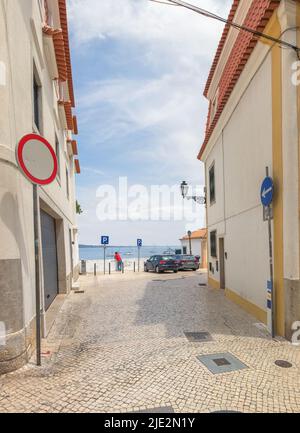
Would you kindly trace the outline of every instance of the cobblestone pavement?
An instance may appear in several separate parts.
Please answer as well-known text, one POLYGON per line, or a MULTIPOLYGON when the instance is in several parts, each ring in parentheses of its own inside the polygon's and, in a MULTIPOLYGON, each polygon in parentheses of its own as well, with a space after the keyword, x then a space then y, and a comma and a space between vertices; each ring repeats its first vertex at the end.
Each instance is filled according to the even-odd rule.
POLYGON ((224 410, 248 412, 300 412, 300 349, 283 340, 272 341, 254 319, 224 297, 223 292, 198 285, 206 276, 192 273, 158 275, 148 274, 102 277, 89 276, 81 278, 81 287, 86 292, 82 294, 72 293, 66 300, 47 339, 43 344, 43 364, 41 368, 35 367, 33 362, 19 371, 0 377, 0 412, 129 412, 161 407, 172 407, 175 412, 208 412, 224 410), (213 374, 196 358, 200 355, 222 353, 229 352, 245 364, 249 368, 229 373, 213 374), (214 340, 200 343, 190 343, 184 335, 185 331, 209 331, 214 340), (277 367, 274 363, 277 359, 287 360, 294 365, 288 369, 277 367))

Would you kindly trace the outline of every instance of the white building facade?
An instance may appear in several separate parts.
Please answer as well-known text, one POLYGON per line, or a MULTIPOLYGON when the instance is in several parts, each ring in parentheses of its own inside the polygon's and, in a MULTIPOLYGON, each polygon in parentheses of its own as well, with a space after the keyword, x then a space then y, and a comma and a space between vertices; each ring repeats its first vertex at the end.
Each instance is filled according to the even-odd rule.
MULTIPOLYGON (((205 164, 207 195, 208 249, 209 283, 212 287, 224 289, 228 297, 263 322, 267 323, 267 282, 270 278, 268 231, 268 226, 263 217, 263 210, 260 199, 260 188, 268 167, 275 184, 275 199, 273 205, 272 235, 273 239, 275 310, 276 334, 291 338, 293 322, 300 320, 299 247, 299 121, 300 89, 293 83, 292 75, 297 56, 293 49, 285 49, 263 38, 257 39, 252 35, 226 26, 205 90, 210 106, 205 140, 198 156, 205 164)), ((230 17, 234 21, 288 42, 294 45, 299 44, 299 32, 294 29, 300 23, 299 2, 291 0, 272 1, 262 0, 241 0, 233 2, 230 17)))
POLYGON ((77 142, 71 136, 77 133, 77 122, 71 111, 75 104, 74 98, 68 32, 66 4, 65 0, 0 0, 0 205, 0 321, 3 335, 0 344, 0 373, 11 371, 27 363, 35 345, 35 268, 33 202, 33 186, 23 175, 17 165, 15 152, 17 144, 24 135, 35 132, 46 138, 56 152, 59 168, 57 178, 51 185, 39 188, 41 267, 42 331, 44 338, 49 328, 48 312, 55 307, 58 295, 67 294, 78 277, 79 265, 76 217, 75 174, 81 172, 77 157, 77 142))
POLYGON ((207 229, 200 229, 195 231, 191 232, 190 240, 188 235, 183 236, 180 240, 183 254, 191 254, 195 256, 200 256, 200 268, 207 268, 207 229))

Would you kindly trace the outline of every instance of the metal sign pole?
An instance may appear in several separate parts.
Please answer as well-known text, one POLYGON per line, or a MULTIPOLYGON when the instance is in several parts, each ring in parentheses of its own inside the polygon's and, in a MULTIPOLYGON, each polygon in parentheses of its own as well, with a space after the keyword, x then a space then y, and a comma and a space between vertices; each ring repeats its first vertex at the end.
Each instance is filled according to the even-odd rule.
POLYGON ((138 248, 138 272, 140 272, 140 245, 138 248))
MULTIPOLYGON (((274 285, 273 264, 273 252, 272 231, 272 222, 271 209, 271 205, 270 203, 267 207, 268 217, 267 216, 268 223, 268 227, 269 249, 269 254, 270 274, 270 278, 271 300, 271 319, 272 323, 271 328, 272 338, 275 338, 275 319, 274 290, 274 285)), ((269 174, 269 169, 270 168, 266 167, 266 175, 268 178, 269 174)))
POLYGON ((41 269, 40 264, 40 239, 39 231, 40 227, 39 208, 39 196, 38 185, 49 185, 55 180, 58 170, 58 163, 56 155, 52 145, 43 137, 39 135, 30 133, 22 137, 16 148, 16 160, 21 171, 25 176, 33 185, 33 207, 34 229, 35 268, 36 314, 36 361, 38 366, 41 366, 41 294, 40 273, 41 269), (37 149, 42 152, 37 154, 37 149), (41 175, 41 170, 44 174, 44 176, 41 175), (44 155, 39 157, 36 155, 44 155))
POLYGON ((38 366, 41 366, 41 308, 40 285, 40 258, 39 235, 39 220, 38 216, 39 214, 38 191, 38 186, 35 184, 33 184, 33 194, 34 216, 34 234, 35 256, 35 272, 36 294, 36 362, 38 366))
POLYGON ((104 246, 104 276, 106 273, 106 246, 104 246))

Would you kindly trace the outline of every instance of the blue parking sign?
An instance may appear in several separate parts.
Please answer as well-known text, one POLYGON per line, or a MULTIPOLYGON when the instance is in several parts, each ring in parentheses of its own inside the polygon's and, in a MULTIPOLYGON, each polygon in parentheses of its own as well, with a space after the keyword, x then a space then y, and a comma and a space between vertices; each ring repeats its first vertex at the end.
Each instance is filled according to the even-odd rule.
POLYGON ((266 177, 263 182, 261 188, 261 201, 263 205, 264 206, 268 206, 272 203, 273 199, 274 191, 274 184, 272 178, 268 177, 266 177))
POLYGON ((104 245, 109 245, 109 236, 102 236, 101 239, 101 244, 104 245))
POLYGON ((137 245, 138 247, 142 247, 143 242, 142 239, 137 239, 137 245))

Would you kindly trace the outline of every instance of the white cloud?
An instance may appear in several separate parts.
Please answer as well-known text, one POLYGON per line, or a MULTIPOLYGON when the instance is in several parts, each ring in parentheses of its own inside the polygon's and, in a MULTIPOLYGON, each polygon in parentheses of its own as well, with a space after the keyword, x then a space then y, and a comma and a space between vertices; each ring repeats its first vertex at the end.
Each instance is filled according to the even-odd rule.
POLYGON ((83 175, 87 174, 91 174, 100 176, 104 176, 105 174, 105 172, 101 170, 97 169, 93 167, 87 166, 81 166, 81 171, 83 175))
MULTIPOLYGON (((170 7, 153 3, 145 0, 69 0, 71 26, 76 49, 87 50, 97 41, 111 41, 120 45, 124 51, 119 61, 124 71, 124 64, 130 70, 130 63, 126 64, 126 49, 130 47, 130 53, 136 52, 145 69, 150 71, 147 77, 132 78, 132 74, 124 72, 116 78, 101 80, 95 75, 95 80, 88 83, 78 93, 78 105, 81 111, 80 120, 82 126, 92 129, 91 136, 98 138, 92 143, 85 143, 92 152, 115 152, 124 138, 133 137, 132 141, 127 150, 131 155, 132 160, 145 165, 154 176, 158 176, 157 166, 162 172, 163 183, 173 184, 176 177, 180 183, 184 178, 194 184, 203 184, 203 173, 201 164, 196 159, 203 137, 206 120, 207 103, 202 95, 212 59, 224 24, 208 19, 179 7, 170 7), (146 144, 136 143, 133 135, 140 132, 151 135, 151 142, 146 144)), ((195 4, 226 17, 232 0, 190 0, 195 4)), ((90 239, 92 230, 87 216, 83 215, 80 219, 82 232, 90 239)), ((140 224, 145 230, 156 234, 157 240, 164 236, 165 226, 158 227, 155 231, 149 230, 148 223, 140 224)), ((204 213, 201 209, 198 224, 193 228, 198 229, 203 223, 204 213)), ((123 231, 119 229, 120 236, 124 236, 123 231)), ((115 60, 117 69, 119 60, 115 60)))
MULTIPOLYGON (((160 5, 144 0, 70 0, 70 18, 76 26, 77 41, 87 42, 96 38, 103 39, 111 38, 116 39, 131 39, 139 43, 145 43, 150 47, 157 45, 162 46, 166 43, 169 50, 178 52, 182 55, 187 54, 191 51, 200 55, 209 54, 215 42, 215 33, 222 28, 222 24, 208 19, 183 8, 160 5)), ((226 14, 231 0, 192 0, 193 4, 202 6, 222 15, 226 14)))

